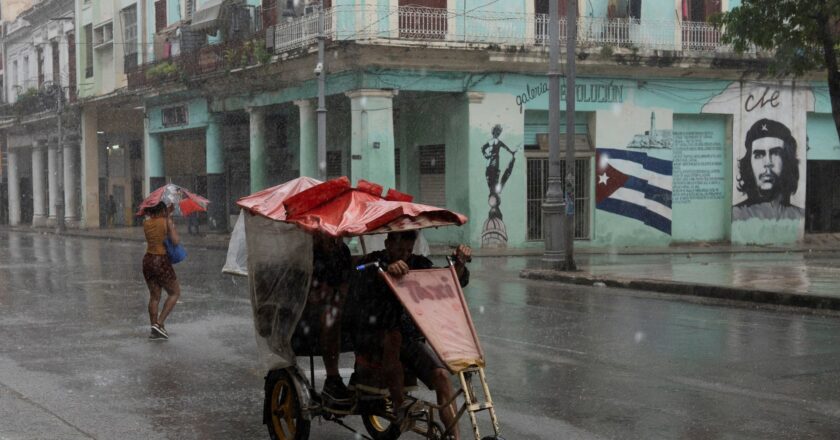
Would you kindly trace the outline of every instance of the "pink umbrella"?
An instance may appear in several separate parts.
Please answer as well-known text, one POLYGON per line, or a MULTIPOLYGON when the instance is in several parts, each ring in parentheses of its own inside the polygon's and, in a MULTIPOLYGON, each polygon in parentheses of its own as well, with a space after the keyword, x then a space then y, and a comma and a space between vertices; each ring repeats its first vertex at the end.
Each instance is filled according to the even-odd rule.
POLYGON ((136 215, 139 216, 145 215, 145 210, 163 202, 168 206, 177 205, 180 212, 183 216, 187 216, 193 213, 207 210, 207 206, 210 202, 208 199, 193 193, 182 187, 172 184, 168 184, 153 191, 140 205, 136 215))

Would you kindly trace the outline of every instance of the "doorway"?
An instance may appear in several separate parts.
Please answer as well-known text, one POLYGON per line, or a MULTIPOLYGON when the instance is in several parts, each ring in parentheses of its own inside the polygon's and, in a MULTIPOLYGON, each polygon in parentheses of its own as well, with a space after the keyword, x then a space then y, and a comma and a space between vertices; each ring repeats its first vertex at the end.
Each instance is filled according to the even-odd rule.
POLYGON ((805 229, 807 233, 835 233, 840 232, 840 190, 837 186, 837 176, 840 176, 840 161, 822 160, 807 160, 806 200, 806 220, 805 229))

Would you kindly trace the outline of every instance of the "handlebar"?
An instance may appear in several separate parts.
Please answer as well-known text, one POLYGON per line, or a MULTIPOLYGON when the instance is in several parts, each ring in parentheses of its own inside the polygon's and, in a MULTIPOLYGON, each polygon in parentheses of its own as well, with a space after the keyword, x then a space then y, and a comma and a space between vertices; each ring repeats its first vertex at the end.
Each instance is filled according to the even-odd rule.
POLYGON ((381 268, 380 263, 379 261, 375 261, 373 262, 367 263, 362 265, 358 265, 355 269, 358 271, 365 271, 369 269, 376 268, 382 269, 381 268))

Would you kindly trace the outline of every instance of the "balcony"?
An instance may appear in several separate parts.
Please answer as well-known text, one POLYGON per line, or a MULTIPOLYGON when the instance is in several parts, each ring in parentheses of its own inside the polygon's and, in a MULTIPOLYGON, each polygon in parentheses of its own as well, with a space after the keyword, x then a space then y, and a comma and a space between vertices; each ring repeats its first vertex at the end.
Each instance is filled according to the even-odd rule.
POLYGON ((265 48, 264 39, 255 37, 219 44, 202 46, 195 50, 184 51, 177 56, 135 66, 127 66, 126 70, 128 86, 131 90, 179 81, 187 81, 215 73, 222 73, 268 62, 272 56, 265 48))
MULTIPOLYGON (((463 12, 450 9, 440 9, 417 7, 381 8, 375 7, 334 7, 325 11, 325 33, 328 40, 353 41, 386 44, 421 44, 427 46, 457 47, 488 46, 529 47, 539 48, 547 46, 549 18, 544 14, 531 15, 522 13, 476 11, 463 12)), ((708 23, 698 22, 595 17, 581 17, 577 19, 578 31, 578 48, 588 48, 609 46, 627 48, 641 51, 650 50, 689 52, 701 54, 734 53, 731 47, 720 42, 720 31, 708 23)), ((316 44, 318 33, 318 14, 310 14, 272 27, 269 38, 275 54, 281 54, 316 44)), ((566 45, 566 18, 560 18, 560 44, 566 45)))

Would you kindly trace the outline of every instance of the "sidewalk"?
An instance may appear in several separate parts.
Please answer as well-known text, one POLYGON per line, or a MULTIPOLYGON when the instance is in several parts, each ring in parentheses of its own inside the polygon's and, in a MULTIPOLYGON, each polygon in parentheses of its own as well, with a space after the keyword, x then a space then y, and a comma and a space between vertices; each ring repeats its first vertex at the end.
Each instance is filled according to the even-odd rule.
POLYGON ((522 278, 588 285, 600 285, 668 293, 818 309, 840 310, 840 246, 824 244, 808 248, 806 244, 788 247, 787 251, 777 247, 770 250, 760 248, 749 251, 713 252, 692 252, 649 254, 579 255, 576 260, 579 270, 575 272, 529 269, 520 272, 522 278))

